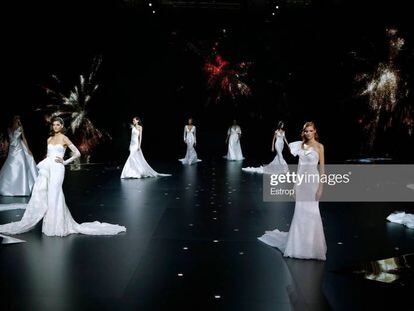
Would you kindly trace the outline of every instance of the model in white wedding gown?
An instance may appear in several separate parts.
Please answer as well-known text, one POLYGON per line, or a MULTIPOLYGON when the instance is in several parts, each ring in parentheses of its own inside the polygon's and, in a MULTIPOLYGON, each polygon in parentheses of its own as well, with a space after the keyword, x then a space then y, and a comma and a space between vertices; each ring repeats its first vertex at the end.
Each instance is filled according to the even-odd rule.
POLYGON ((226 156, 224 157, 228 160, 230 160, 239 161, 244 159, 241 148, 240 142, 241 130, 240 126, 236 125, 234 125, 229 128, 227 133, 228 147, 228 151, 226 156))
POLYGON ((243 171, 262 174, 284 174, 288 172, 288 167, 287 163, 283 157, 283 151, 285 142, 287 143, 284 131, 280 130, 276 130, 274 134, 276 138, 274 146, 276 151, 276 154, 272 162, 266 165, 258 167, 250 167, 242 168, 243 171))
MULTIPOLYGON (((257 239, 271 246, 276 247, 282 251, 284 256, 288 257, 304 259, 314 259, 325 260, 327 248, 319 208, 319 202, 315 200, 315 195, 318 189, 318 183, 306 183, 304 182, 300 185, 295 185, 296 193, 296 200, 294 213, 289 232, 282 232, 277 229, 272 231, 268 231, 262 236, 257 239)), ((311 148, 305 150, 302 146, 302 140, 289 144, 291 152, 294 156, 299 155, 298 174, 319 174, 318 169, 319 155, 317 151, 311 148)))
POLYGON ((13 131, 9 129, 9 141, 10 141, 7 159, 1 169, 0 174, 0 195, 7 196, 29 196, 32 190, 37 174, 36 164, 33 158, 23 140, 23 131, 20 126, 13 131))
POLYGON ((195 149, 194 146, 196 143, 196 128, 193 124, 190 128, 187 124, 184 128, 184 142, 185 142, 187 146, 185 158, 179 159, 183 164, 187 164, 189 165, 199 162, 203 160, 201 160, 197 158, 197 154, 195 149))
POLYGON ((169 174, 162 174, 157 172, 151 168, 147 162, 144 157, 141 149, 142 133, 142 128, 138 129, 134 126, 132 126, 130 146, 129 145, 130 154, 123 168, 121 175, 121 179, 130 178, 142 178, 149 177, 168 176, 172 176, 169 174))
MULTIPOLYGON (((65 166, 80 156, 78 149, 72 144, 68 147, 73 151, 74 155, 69 159, 61 163, 56 162, 56 158, 63 158, 65 153, 66 148, 62 145, 56 145, 48 144, 47 149, 47 157, 37 165, 39 171, 39 175, 35 182, 30 200, 27 204, 24 204, 26 209, 21 220, 16 222, 0 225, 0 233, 10 234, 13 235, 23 233, 33 229, 38 222, 43 219, 42 232, 48 236, 66 236, 70 234, 77 233, 91 235, 114 235, 126 231, 126 227, 105 223, 101 223, 97 221, 78 224, 72 217, 70 212, 66 204, 62 186, 64 180, 65 166)), ((2 236, 4 239, 9 237, 2 236)), ((17 208, 16 204, 12 205, 17 208)))

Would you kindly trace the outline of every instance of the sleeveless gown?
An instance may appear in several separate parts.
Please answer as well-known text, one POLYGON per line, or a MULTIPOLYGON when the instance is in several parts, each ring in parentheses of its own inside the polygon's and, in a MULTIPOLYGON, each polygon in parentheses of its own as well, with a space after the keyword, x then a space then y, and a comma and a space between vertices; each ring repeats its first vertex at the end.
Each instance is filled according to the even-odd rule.
POLYGON ((172 176, 169 174, 162 174, 157 172, 150 167, 143 155, 142 151, 140 147, 141 133, 134 125, 132 128, 130 145, 129 150, 130 150, 130 154, 123 168, 121 175, 121 179, 130 178, 142 178, 149 177, 168 176, 172 176))
POLYGON ((262 174, 284 174, 288 172, 288 167, 287 163, 283 157, 284 142, 285 136, 285 132, 280 132, 276 131, 276 135, 277 137, 275 143, 276 154, 272 162, 266 165, 258 167, 250 167, 242 168, 243 171, 262 174))
POLYGON ((29 196, 31 192, 38 173, 35 162, 32 155, 31 156, 22 140, 22 130, 20 127, 13 131, 14 132, 9 131, 9 139, 10 143, 8 152, 8 156, 0 171, 0 195, 7 196, 29 196))
MULTIPOLYGON (((277 247, 282 252, 285 257, 289 257, 303 259, 312 259, 325 260, 327 248, 319 208, 319 202, 314 200, 318 187, 318 183, 303 183, 299 186, 295 184, 296 194, 296 199, 294 215, 290 227, 289 232, 283 232, 276 229, 272 231, 268 231, 262 236, 257 239, 273 247, 277 247)), ((294 156, 299 156, 298 174, 319 174, 317 166, 319 161, 319 154, 312 148, 305 150, 302 147, 302 142, 298 141, 289 144, 291 151, 294 156)))
MULTIPOLYGON (((70 212, 66 204, 62 186, 64 180, 65 168, 63 164, 55 161, 56 157, 63 158, 66 148, 62 145, 56 145, 48 144, 47 151, 47 157, 38 164, 39 174, 35 182, 30 200, 27 204, 21 204, 26 210, 21 220, 16 222, 0 225, 0 233, 15 235, 26 232, 34 228, 39 221, 43 219, 42 232, 48 236, 58 236, 62 237, 70 234, 77 233, 92 235, 114 235, 127 230, 124 226, 115 225, 107 223, 101 223, 97 221, 78 224, 72 217, 70 212)), ((16 209, 18 204, 13 204, 16 209)), ((10 237, 1 236, 6 239, 10 237)), ((18 241, 24 242, 22 239, 18 241)))
POLYGON ((196 163, 201 161, 203 160, 198 159, 197 156, 196 149, 195 151, 194 145, 196 142, 196 127, 192 125, 191 129, 186 125, 184 128, 184 142, 185 142, 187 146, 185 158, 180 159, 178 160, 182 162, 182 164, 192 165, 190 164, 196 163))

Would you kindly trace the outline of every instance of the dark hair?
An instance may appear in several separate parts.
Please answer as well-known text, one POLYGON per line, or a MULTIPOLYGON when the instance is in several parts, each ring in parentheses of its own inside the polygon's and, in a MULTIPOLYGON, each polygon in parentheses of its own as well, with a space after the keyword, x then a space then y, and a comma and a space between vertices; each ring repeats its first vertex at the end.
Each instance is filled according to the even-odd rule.
POLYGON ((283 121, 279 121, 277 126, 277 130, 285 128, 284 127, 284 122, 283 121))
POLYGON ((14 124, 15 120, 18 119, 21 121, 21 119, 20 115, 16 114, 10 119, 9 124, 10 129, 14 124))
POLYGON ((54 136, 55 134, 54 130, 53 129, 53 123, 55 122, 59 122, 63 127, 61 131, 59 131, 63 134, 64 134, 66 130, 64 126, 64 121, 61 117, 55 116, 53 118, 52 116, 50 123, 51 123, 50 130, 50 136, 54 136))
POLYGON ((132 118, 137 120, 139 125, 142 125, 142 122, 140 118, 141 117, 135 116, 132 118))

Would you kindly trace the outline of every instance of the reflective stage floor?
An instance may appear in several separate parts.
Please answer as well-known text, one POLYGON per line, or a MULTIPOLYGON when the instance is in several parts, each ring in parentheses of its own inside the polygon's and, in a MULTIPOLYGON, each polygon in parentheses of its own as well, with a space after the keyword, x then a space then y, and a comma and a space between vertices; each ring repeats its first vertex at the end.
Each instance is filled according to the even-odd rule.
MULTIPOLYGON (((120 169, 101 165, 89 166, 83 171, 67 171, 64 187, 67 203, 76 221, 81 222, 97 220, 125 225, 128 232, 112 237, 103 237, 75 235, 63 238, 42 236, 40 223, 35 230, 19 236, 28 242, 19 244, 0 245, 0 310, 239 310, 265 311, 277 310, 352 310, 394 307, 409 300, 413 290, 412 257, 392 259, 378 263, 372 261, 414 253, 414 231, 400 225, 388 223, 385 219, 388 214, 396 210, 414 211, 412 204, 383 203, 320 203, 328 249, 327 262, 287 259, 278 251, 256 240, 266 230, 277 228, 288 231, 295 203, 263 203, 262 198, 262 176, 241 171, 242 163, 230 162, 218 158, 209 159, 192 166, 183 166, 178 162, 149 162, 159 172, 174 174, 170 177, 120 181, 120 169), (404 266, 401 277, 394 278, 383 271, 384 264, 393 267, 404 266)), ((0 223, 19 220, 22 210, 0 212, 0 223)), ((10 198, 0 198, 0 202, 9 202, 10 198)))

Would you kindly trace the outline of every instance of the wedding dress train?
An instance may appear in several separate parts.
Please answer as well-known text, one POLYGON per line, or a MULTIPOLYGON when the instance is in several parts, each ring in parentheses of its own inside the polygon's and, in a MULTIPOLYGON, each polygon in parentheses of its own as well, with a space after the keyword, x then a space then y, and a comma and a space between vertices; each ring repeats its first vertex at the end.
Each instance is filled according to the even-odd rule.
MULTIPOLYGON (((64 180, 65 166, 81 155, 78 150, 73 144, 68 147, 73 151, 74 155, 62 164, 55 161, 57 157, 63 158, 66 148, 62 145, 56 145, 48 144, 47 157, 37 165, 39 171, 39 175, 35 182, 30 200, 27 204, 22 204, 26 209, 21 220, 16 222, 0 225, 0 233, 10 234, 13 235, 23 233, 33 229, 38 222, 43 219, 42 232, 48 236, 58 236, 62 237, 70 234, 77 233, 92 235, 114 235, 127 230, 124 226, 115 225, 107 223, 101 223, 97 221, 78 224, 72 217, 70 212, 66 204, 62 186, 64 180)), ((18 205, 12 204, 16 207, 18 205)))
MULTIPOLYGON (((305 259, 314 259, 325 260, 327 248, 319 208, 319 202, 314 199, 318 188, 318 183, 306 183, 304 182, 300 185, 295 185, 296 195, 296 200, 294 214, 290 227, 289 232, 283 232, 276 229, 272 231, 268 231, 262 236, 257 239, 282 251, 283 255, 286 257, 305 259)), ((299 155, 298 174, 319 174, 317 166, 319 161, 319 153, 312 148, 306 150, 302 148, 302 142, 298 141, 289 144, 291 152, 294 156, 299 155)))

